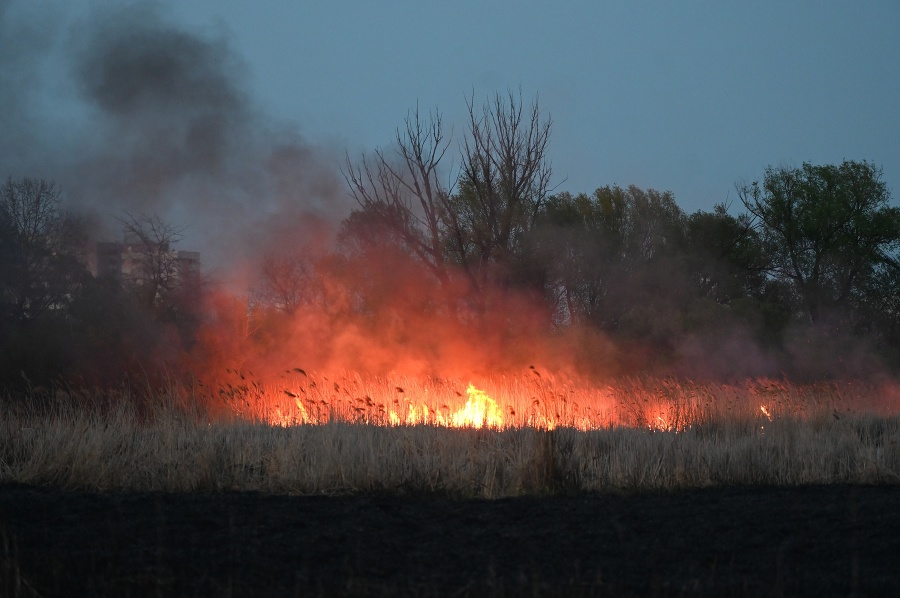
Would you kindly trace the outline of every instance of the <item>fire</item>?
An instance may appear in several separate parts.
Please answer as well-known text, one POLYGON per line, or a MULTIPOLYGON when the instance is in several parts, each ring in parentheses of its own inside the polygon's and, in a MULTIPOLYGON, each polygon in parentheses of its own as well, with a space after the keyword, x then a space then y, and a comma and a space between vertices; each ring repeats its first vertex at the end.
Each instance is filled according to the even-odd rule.
POLYGON ((285 382, 270 386, 248 381, 235 371, 227 372, 240 379, 218 384, 218 395, 226 401, 238 416, 279 426, 312 425, 338 421, 390 426, 425 425, 455 428, 488 428, 531 427, 550 430, 561 426, 585 430, 614 425, 614 398, 611 388, 579 385, 570 380, 559 382, 550 374, 539 375, 532 370, 525 376, 503 376, 485 381, 486 387, 471 381, 466 382, 465 391, 455 389, 460 380, 398 376, 389 378, 367 377, 354 372, 341 372, 337 376, 311 373, 296 368, 284 372, 285 382))
POLYGON ((406 425, 427 424, 432 422, 429 409, 427 405, 410 405, 406 418, 401 418, 399 414, 392 409, 389 413, 389 421, 392 426, 406 425))
POLYGON ((356 372, 318 373, 286 369, 279 382, 263 384, 232 370, 230 380, 213 387, 215 394, 239 417, 280 426, 315 425, 337 421, 382 426, 424 425, 457 428, 481 428, 504 429, 522 426, 541 429, 568 428, 588 431, 617 426, 642 428, 654 432, 682 432, 721 418, 768 424, 785 414, 799 418, 818 417, 824 412, 835 418, 862 393, 879 391, 842 385, 805 387, 773 384, 766 380, 749 380, 740 385, 704 384, 668 379, 622 379, 606 385, 531 370, 519 375, 499 375, 493 378, 458 379, 393 375, 388 377, 366 376, 356 372))
POLYGON ((405 419, 393 409, 387 414, 391 426, 403 425, 430 424, 450 427, 495 428, 503 428, 505 423, 500 406, 484 391, 479 389, 470 383, 466 391, 468 399, 463 407, 448 415, 430 410, 427 405, 420 405, 410 404, 405 419))
POLYGON ((469 398, 463 407, 451 415, 449 422, 452 427, 472 427, 479 428, 483 427, 500 428, 505 424, 502 413, 496 402, 485 392, 477 388, 470 383, 466 391, 469 398))

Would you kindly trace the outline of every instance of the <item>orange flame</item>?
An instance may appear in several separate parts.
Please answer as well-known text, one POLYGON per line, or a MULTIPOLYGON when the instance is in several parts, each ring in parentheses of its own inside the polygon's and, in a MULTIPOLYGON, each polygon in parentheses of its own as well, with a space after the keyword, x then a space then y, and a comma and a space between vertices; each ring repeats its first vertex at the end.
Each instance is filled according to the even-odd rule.
POLYGON ((463 407, 448 415, 430 411, 427 405, 410 405, 406 418, 402 418, 394 409, 389 412, 389 423, 395 427, 399 425, 432 424, 449 427, 496 428, 502 428, 505 424, 501 409, 497 404, 486 392, 479 389, 470 383, 467 389, 468 400, 463 407))
POLYGON ((496 402, 485 392, 476 388, 473 384, 469 384, 466 392, 469 398, 463 407, 450 416, 450 427, 472 427, 479 428, 483 427, 500 428, 504 425, 503 415, 496 402))
POLYGON ((214 387, 218 397, 240 417, 282 426, 325 423, 336 421, 390 426, 423 425, 457 428, 494 428, 528 427, 549 430, 559 427, 593 430, 609 426, 635 426, 653 431, 677 433, 720 417, 741 418, 767 425, 785 413, 804 419, 824 412, 836 418, 862 394, 879 392, 878 388, 871 389, 841 386, 825 387, 777 386, 766 381, 750 380, 741 385, 705 385, 671 380, 640 382, 626 380, 619 386, 600 386, 577 380, 545 376, 503 377, 467 384, 464 393, 456 381, 437 378, 368 378, 352 372, 337 375, 308 375, 304 370, 287 371, 288 382, 267 386, 232 372, 232 381, 214 387))

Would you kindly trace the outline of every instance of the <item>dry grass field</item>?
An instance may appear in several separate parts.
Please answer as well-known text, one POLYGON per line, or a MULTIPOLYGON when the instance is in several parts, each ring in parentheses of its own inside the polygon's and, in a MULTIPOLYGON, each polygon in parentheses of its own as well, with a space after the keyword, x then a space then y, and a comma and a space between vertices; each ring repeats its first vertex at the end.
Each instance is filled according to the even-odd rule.
POLYGON ((895 558, 900 546, 900 424, 894 388, 884 385, 839 383, 799 386, 764 380, 732 385, 697 384, 666 379, 628 379, 600 388, 539 374, 485 381, 391 380, 294 372, 281 383, 259 384, 240 374, 214 384, 110 393, 35 390, 27 397, 6 396, 0 407, 0 594, 12 596, 219 595, 600 596, 643 595, 886 595, 900 590, 895 558))
POLYGON ((603 388, 547 381, 536 374, 530 379, 506 378, 476 386, 460 382, 396 381, 319 377, 304 374, 290 385, 219 384, 204 401, 182 389, 99 395, 71 391, 4 403, 0 415, 0 481, 77 490, 189 492, 244 491, 300 495, 383 493, 481 498, 619 491, 650 491, 732 485, 889 484, 900 482, 900 418, 885 387, 840 383, 803 387, 768 381, 749 381, 741 385, 704 385, 663 380, 628 380, 603 388))

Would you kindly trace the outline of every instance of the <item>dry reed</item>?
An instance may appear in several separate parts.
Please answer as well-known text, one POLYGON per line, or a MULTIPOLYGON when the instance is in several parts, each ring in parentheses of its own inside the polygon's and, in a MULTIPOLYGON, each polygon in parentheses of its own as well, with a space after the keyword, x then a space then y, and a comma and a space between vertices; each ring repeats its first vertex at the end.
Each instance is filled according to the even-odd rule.
POLYGON ((0 481, 97 491, 208 492, 242 490, 292 494, 433 493, 464 498, 616 491, 652 491, 719 485, 787 485, 849 483, 897 483, 900 479, 900 416, 876 409, 885 393, 862 385, 798 386, 768 381, 751 381, 739 386, 693 384, 671 380, 630 380, 600 389, 541 377, 492 380, 484 386, 498 398, 508 419, 501 428, 453 428, 441 425, 438 416, 465 400, 458 382, 316 377, 303 373, 290 390, 253 383, 213 387, 223 402, 200 404, 196 390, 168 389, 100 398, 72 391, 41 400, 5 401, 0 410, 0 481), (402 422, 419 404, 430 404, 431 420, 409 425, 402 422))

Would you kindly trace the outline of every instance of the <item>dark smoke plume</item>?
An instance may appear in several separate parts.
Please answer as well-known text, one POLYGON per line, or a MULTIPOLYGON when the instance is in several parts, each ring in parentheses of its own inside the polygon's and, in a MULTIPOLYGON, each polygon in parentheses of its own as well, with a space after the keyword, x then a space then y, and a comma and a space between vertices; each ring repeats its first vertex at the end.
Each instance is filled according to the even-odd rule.
POLYGON ((0 69, 0 105, 6 141, 0 161, 3 176, 37 176, 55 180, 63 190, 70 210, 93 213, 104 226, 95 234, 107 237, 120 236, 114 220, 126 212, 151 214, 188 229, 183 248, 202 251, 204 264, 229 271, 275 244, 273 224, 285 235, 308 219, 333 224, 347 212, 331 150, 306 143, 292 126, 274 122, 259 114, 245 85, 246 69, 223 35, 215 37, 189 31, 169 21, 161 4, 143 3, 96 8, 83 15, 53 21, 48 12, 29 8, 26 3, 9 0, 0 5, 0 69))

